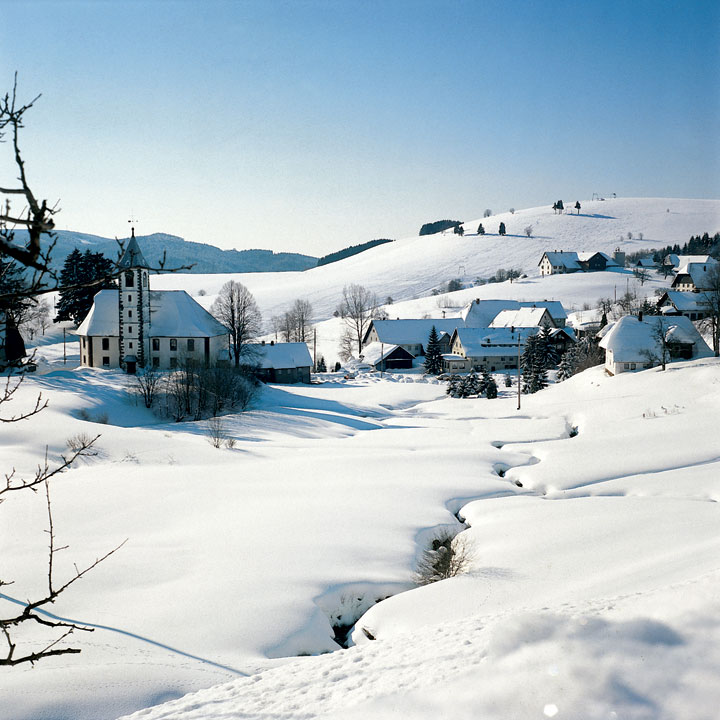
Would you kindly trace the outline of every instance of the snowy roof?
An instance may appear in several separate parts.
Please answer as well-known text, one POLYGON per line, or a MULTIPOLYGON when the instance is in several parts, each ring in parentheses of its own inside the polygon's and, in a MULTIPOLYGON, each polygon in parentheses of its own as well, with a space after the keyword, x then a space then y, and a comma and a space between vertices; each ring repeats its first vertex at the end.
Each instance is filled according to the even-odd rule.
POLYGON ((512 331, 508 328, 458 328, 455 333, 461 344, 466 356, 471 357, 487 356, 488 355, 495 356, 499 354, 517 354, 518 338, 522 346, 529 335, 537 334, 538 328, 525 329, 512 331))
POLYGON ((387 344, 405 345, 410 344, 426 344, 433 325, 438 333, 444 331, 452 334, 456 327, 462 324, 461 318, 451 318, 449 319, 412 319, 378 320, 373 321, 373 325, 380 341, 387 344))
POLYGON ((577 254, 578 260, 582 262, 586 262, 598 255, 602 257, 606 260, 607 265, 612 266, 617 266, 616 261, 612 257, 605 253, 600 251, 591 251, 587 252, 581 252, 577 254))
POLYGON ((611 325, 600 342, 600 347, 613 352, 613 362, 633 362, 643 358, 645 353, 659 354, 659 341, 653 335, 660 322, 666 330, 665 335, 666 340, 678 342, 695 344, 695 354, 709 352, 708 347, 690 320, 683 316, 679 316, 670 318, 658 316, 646 316, 641 320, 634 316, 624 316, 611 325))
POLYGON ((581 270, 580 266, 578 263, 578 254, 575 252, 558 252, 545 252, 543 257, 547 257, 550 264, 556 267, 558 266, 568 268, 566 269, 581 270))
POLYGON ((281 369, 305 367, 311 367, 313 363, 306 343, 296 342, 292 343, 254 343, 247 346, 261 369, 281 369))
POLYGON ((363 362, 371 365, 375 365, 381 361, 386 359, 394 352, 399 349, 401 354, 409 358, 413 357, 410 353, 402 348, 398 344, 390 345, 377 342, 373 342, 363 347, 362 354, 363 362))
MULTIPOLYGON (((678 312, 695 312, 707 310, 707 305, 704 301, 703 295, 680 291, 674 291, 670 290, 665 293, 662 300, 666 299, 678 312)), ((664 305, 663 310, 671 309, 668 305, 664 305)))
POLYGON ((87 336, 119 336, 118 289, 112 289, 100 290, 95 296, 92 307, 83 321, 77 329, 77 334, 87 336))
POLYGON ((545 307, 522 307, 516 310, 504 310, 499 313, 489 325, 494 328, 509 327, 529 328, 539 326, 546 315, 550 315, 545 307))
POLYGON ((713 263, 689 263, 680 268, 672 284, 674 286, 687 281, 688 275, 696 288, 701 289, 709 287, 710 283, 709 278, 711 273, 714 269, 716 264, 713 260, 713 263))
POLYGON ((593 309, 578 311, 571 313, 568 317, 568 325, 569 325, 576 329, 586 327, 593 325, 597 325, 601 322, 603 312, 601 308, 595 308, 593 309))
POLYGON ((718 262, 709 255, 687 255, 669 254, 665 256, 665 263, 674 265, 677 269, 683 267, 690 263, 708 263, 712 264, 718 262))
MULTIPOLYGON (((228 330, 183 290, 174 291, 150 291, 150 320, 149 337, 211 337, 228 334, 228 330)), ((98 292, 95 296, 92 308, 77 330, 78 335, 111 337, 119 335, 118 289, 106 289, 98 292)))
POLYGON ((215 318, 182 289, 172 291, 150 291, 150 337, 210 337, 228 334, 228 329, 215 318))
POLYGON ((649 257, 639 258, 635 264, 636 267, 645 268, 653 268, 657 267, 658 263, 654 260, 652 256, 649 257))
POLYGON ((519 302, 515 300, 497 299, 490 299, 484 300, 476 299, 464 307, 461 313, 461 317, 465 327, 479 328, 484 327, 488 327, 493 320, 501 311, 509 309, 517 309, 521 306, 519 302))
POLYGON ((521 307, 536 307, 540 308, 542 307, 546 308, 553 319, 567 319, 567 314, 561 302, 559 301, 553 301, 543 300, 541 301, 533 301, 529 302, 525 301, 520 302, 521 307))
POLYGON ((121 258, 118 263, 118 267, 125 269, 142 267, 145 268, 149 267, 142 253, 134 235, 133 235, 128 242, 128 243, 121 258))

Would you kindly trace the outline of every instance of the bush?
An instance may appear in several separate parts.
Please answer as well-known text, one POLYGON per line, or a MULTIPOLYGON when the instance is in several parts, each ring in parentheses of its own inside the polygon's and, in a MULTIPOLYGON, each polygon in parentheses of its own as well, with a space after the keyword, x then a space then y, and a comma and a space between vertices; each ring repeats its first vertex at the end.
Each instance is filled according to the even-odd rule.
POLYGON ((417 564, 414 580, 417 585, 425 585, 462 574, 468 570, 472 559, 471 546, 465 535, 455 533, 449 528, 443 528, 435 533, 424 550, 417 564))

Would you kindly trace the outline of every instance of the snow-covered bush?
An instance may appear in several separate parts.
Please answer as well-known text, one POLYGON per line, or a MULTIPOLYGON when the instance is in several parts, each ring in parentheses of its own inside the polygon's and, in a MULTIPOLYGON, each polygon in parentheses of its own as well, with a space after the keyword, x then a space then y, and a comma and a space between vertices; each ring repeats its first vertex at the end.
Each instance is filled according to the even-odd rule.
POLYGON ((424 550, 417 564, 415 575, 415 584, 420 585, 425 585, 462 574, 468 570, 472 560, 472 547, 464 534, 457 535, 449 528, 444 528, 435 533, 424 550))

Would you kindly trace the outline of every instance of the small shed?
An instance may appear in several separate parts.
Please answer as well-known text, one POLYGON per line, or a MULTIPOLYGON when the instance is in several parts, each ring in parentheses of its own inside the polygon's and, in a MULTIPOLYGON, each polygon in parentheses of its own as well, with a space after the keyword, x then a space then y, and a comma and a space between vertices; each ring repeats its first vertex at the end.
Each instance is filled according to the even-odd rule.
POLYGON ((365 346, 360 357, 361 362, 368 364, 378 371, 385 371, 403 369, 411 369, 412 367, 414 356, 408 351, 400 345, 391 345, 375 342, 365 346))
POLYGON ((311 382, 311 374, 312 360, 307 345, 301 342, 289 343, 264 342, 246 345, 257 369, 258 377, 265 382, 286 384, 311 382))

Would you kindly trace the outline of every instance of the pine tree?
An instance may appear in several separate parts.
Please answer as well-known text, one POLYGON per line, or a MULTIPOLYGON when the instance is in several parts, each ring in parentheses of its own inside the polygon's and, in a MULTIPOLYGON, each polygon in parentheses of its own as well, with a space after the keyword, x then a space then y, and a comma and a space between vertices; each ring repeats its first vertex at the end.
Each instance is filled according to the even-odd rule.
POLYGON ((483 225, 481 222, 478 227, 477 234, 479 235, 483 235, 485 234, 485 230, 483 225))
POLYGON ((504 379, 504 383, 505 387, 509 388, 512 387, 512 379, 510 375, 506 374, 504 379))
POLYGON ((489 378, 485 386, 485 395, 487 399, 493 399, 497 398, 498 394, 498 388, 496 383, 493 377, 489 375, 489 378))
POLYGON ((446 394, 451 397, 456 398, 461 397, 460 393, 460 389, 461 377, 458 375, 452 375, 449 380, 446 389, 446 394))
POLYGON ((549 327, 543 327, 538 337, 538 354, 544 368, 549 369, 557 367, 559 360, 558 352, 552 342, 549 327))
POLYGON ((71 320, 77 324, 86 316, 92 306, 95 294, 101 290, 115 287, 115 283, 109 277, 113 270, 113 263, 101 253, 87 250, 82 254, 76 247, 66 258, 60 276, 60 286, 59 299, 57 307, 58 311, 55 321, 71 320), (84 287, 74 288, 68 287, 80 284, 84 287))
POLYGON ((467 377, 467 385, 468 395, 478 395, 482 393, 482 380, 477 375, 474 371, 471 371, 467 377))
POLYGON ((327 371, 326 363, 324 357, 324 356, 321 355, 317 363, 315 372, 320 373, 328 372, 327 371))
POLYGON ((563 355, 558 366, 557 379, 559 381, 563 381, 568 379, 575 373, 577 364, 577 347, 573 343, 563 355))
POLYGON ((442 355, 437 332, 435 326, 433 325, 430 332, 426 346, 424 366, 425 373, 432 375, 439 375, 442 371, 442 355))
POLYGON ((504 223, 505 222, 500 222, 499 227, 499 233, 501 236, 505 236, 506 232, 506 227, 504 223))

